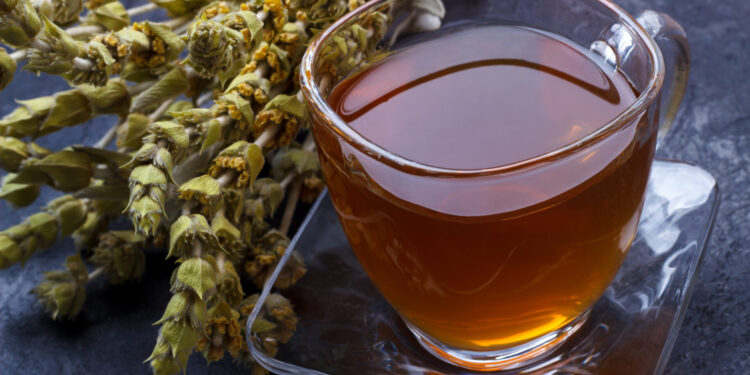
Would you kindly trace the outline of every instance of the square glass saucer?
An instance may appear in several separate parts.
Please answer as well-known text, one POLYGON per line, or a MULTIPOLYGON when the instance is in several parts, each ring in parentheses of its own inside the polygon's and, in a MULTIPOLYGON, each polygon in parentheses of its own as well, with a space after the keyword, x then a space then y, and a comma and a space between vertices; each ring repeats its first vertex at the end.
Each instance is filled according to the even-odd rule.
MULTIPOLYGON (((656 160, 653 166, 638 232, 623 266, 603 297, 596 303, 585 325, 562 346, 532 366, 504 373, 541 374, 657 375, 662 373, 676 339, 692 292, 695 279, 714 220, 719 196, 715 179, 701 168, 683 162, 656 160)), ((252 336, 248 338, 253 358, 275 374, 469 374, 473 372, 448 365, 434 358, 419 345, 395 312, 380 295, 363 271, 348 244, 329 197, 324 193, 315 204, 289 246, 303 252, 308 269, 308 274, 292 288, 282 293, 294 303, 300 321, 291 342, 283 345, 276 359, 267 355, 252 336)), ((273 284, 273 276, 266 288, 273 284)), ((259 305, 266 299, 262 296, 259 305)))

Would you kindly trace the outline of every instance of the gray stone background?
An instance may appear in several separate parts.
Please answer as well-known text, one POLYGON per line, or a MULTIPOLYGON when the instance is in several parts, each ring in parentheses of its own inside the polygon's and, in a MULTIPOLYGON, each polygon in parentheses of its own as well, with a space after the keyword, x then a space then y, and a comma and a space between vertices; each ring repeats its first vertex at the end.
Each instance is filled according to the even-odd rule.
MULTIPOLYGON (((745 240, 750 233, 747 223, 750 218, 750 169, 746 166, 750 156, 750 42, 750 0, 615 0, 632 13, 647 8, 666 12, 683 25, 691 42, 693 61, 688 91, 676 124, 660 152, 662 156, 688 161, 704 167, 717 178, 723 195, 713 236, 709 244, 692 301, 668 367, 667 374, 750 374, 750 292, 748 282, 750 246, 745 240)), ((146 275, 140 284, 112 287, 99 279, 89 287, 85 311, 73 322, 52 322, 28 293, 46 270, 60 268, 65 257, 75 250, 70 240, 64 240, 49 250, 36 254, 24 268, 16 267, 0 272, 0 374, 149 374, 148 365, 140 363, 151 353, 158 328, 149 325, 160 317, 169 295, 169 278, 172 265, 159 254, 148 255, 146 275)), ((15 106, 13 99, 24 99, 51 94, 67 86, 62 80, 47 76, 38 77, 23 71, 0 96, 0 116, 9 113, 15 106)), ((110 117, 96 119, 84 127, 75 127, 38 142, 54 151, 70 144, 94 144, 116 119, 110 117)), ((7 228, 38 210, 41 204, 55 196, 56 192, 45 190, 36 205, 17 210, 0 200, 0 228, 7 228)), ((208 366, 199 355, 193 355, 189 365, 188 373, 248 373, 228 360, 208 366)))

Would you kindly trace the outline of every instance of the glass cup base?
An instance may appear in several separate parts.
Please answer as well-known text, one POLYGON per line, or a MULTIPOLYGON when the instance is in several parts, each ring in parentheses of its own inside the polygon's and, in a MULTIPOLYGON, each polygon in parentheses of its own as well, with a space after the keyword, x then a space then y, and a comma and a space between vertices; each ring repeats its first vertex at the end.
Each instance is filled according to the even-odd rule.
POLYGON ((510 370, 530 365, 544 359, 545 355, 558 347, 583 326, 591 311, 588 310, 563 327, 536 339, 514 347, 497 350, 483 351, 477 351, 453 348, 435 340, 410 323, 405 319, 401 318, 422 347, 437 358, 452 365, 471 370, 484 372, 510 370))

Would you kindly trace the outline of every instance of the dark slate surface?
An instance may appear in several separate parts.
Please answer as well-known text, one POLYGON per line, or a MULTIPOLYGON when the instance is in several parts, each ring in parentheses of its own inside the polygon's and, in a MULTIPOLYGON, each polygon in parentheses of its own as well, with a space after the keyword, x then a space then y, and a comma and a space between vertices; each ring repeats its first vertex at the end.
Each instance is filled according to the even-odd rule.
MULTIPOLYGON (((696 163, 713 173, 723 190, 723 200, 693 298, 669 365, 667 374, 731 374, 750 373, 750 296, 747 273, 750 268, 750 247, 745 240, 750 234, 746 223, 750 218, 750 193, 746 187, 750 184, 750 170, 746 165, 750 157, 750 79, 747 72, 750 59, 750 29, 745 21, 750 17, 750 2, 746 0, 617 0, 631 13, 646 8, 667 12, 685 27, 692 44, 693 64, 689 88, 677 123, 661 151, 662 155, 696 163)), ((61 323, 50 321, 29 293, 44 271, 60 267, 65 257, 73 251, 73 243, 66 239, 47 251, 37 254, 24 268, 16 267, 0 272, 0 374, 147 374, 150 370, 142 362, 150 353, 158 329, 150 325, 159 318, 169 296, 168 283, 172 264, 158 255, 148 255, 146 275, 141 284, 113 287, 98 279, 89 286, 85 310, 77 321, 61 323)), ((6 114, 14 108, 13 99, 25 99, 49 94, 66 87, 64 81, 46 76, 37 78, 28 73, 19 73, 15 80, 0 96, 0 114, 6 114)), ((84 127, 68 129, 57 136, 42 139, 39 143, 52 149, 59 149, 70 144, 93 144, 105 131, 114 118, 99 118, 84 127)), ((208 367, 199 356, 192 356, 188 371, 192 374, 227 374, 248 372, 226 360, 208 367)), ((10 226, 38 210, 39 205, 17 210, 0 200, 0 229, 10 226)), ((45 202, 57 194, 45 189, 38 202, 45 202)))

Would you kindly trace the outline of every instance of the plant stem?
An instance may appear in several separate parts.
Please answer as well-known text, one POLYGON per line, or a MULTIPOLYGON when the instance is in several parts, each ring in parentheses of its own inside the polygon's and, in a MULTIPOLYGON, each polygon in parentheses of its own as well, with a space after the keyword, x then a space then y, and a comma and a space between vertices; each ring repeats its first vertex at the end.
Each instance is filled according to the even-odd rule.
POLYGON ((281 189, 286 189, 296 176, 296 173, 290 173, 278 184, 283 188, 281 189))
POLYGON ((217 179, 217 181, 222 187, 226 187, 232 180, 235 176, 237 171, 229 169, 231 170, 228 170, 217 179))
POLYGON ((254 142, 258 146, 263 149, 268 142, 272 140, 272 139, 276 134, 279 130, 280 126, 281 125, 275 124, 265 130, 254 142))
POLYGON ((224 265, 226 261, 226 255, 223 251, 219 251, 216 255, 216 260, 217 266, 219 273, 218 277, 219 276, 224 273, 225 268, 224 265))
POLYGON ((187 201, 183 204, 181 212, 182 217, 183 216, 187 216, 191 214, 191 211, 193 207, 194 207, 196 203, 193 201, 187 201))
POLYGON ((76 68, 83 71, 88 71, 92 69, 95 65, 93 61, 84 58, 76 57, 73 59, 73 63, 76 68))
POLYGON ((302 148, 308 151, 314 151, 316 147, 316 145, 314 141, 314 136, 313 138, 312 133, 309 133, 305 139, 302 148))
POLYGON ((259 64, 253 73, 259 77, 265 77, 270 69, 268 65, 265 61, 264 61, 259 64))
POLYGON ((151 81, 147 82, 143 82, 128 86, 127 88, 129 96, 135 96, 146 90, 152 86, 157 82, 155 81, 151 81))
POLYGON ((286 205, 284 213, 279 227, 279 231, 286 236, 290 228, 292 219, 299 201, 302 184, 302 179, 295 175, 294 181, 289 194, 286 205))
POLYGON ((136 7, 128 9, 127 12, 128 16, 131 17, 149 12, 158 9, 158 6, 154 3, 149 3, 136 7))
POLYGON ((200 258, 202 254, 202 245, 200 241, 196 239, 193 244, 194 247, 193 248, 192 256, 198 258, 200 258))
POLYGON ((72 27, 65 30, 71 37, 80 37, 98 33, 106 31, 104 28, 98 25, 80 25, 78 26, 72 27))
POLYGON ((27 54, 27 49, 23 48, 25 49, 21 49, 17 50, 10 54, 10 57, 17 63, 18 63, 24 59, 26 59, 25 58, 27 54))
POLYGON ((103 274, 104 274, 105 268, 103 267, 98 267, 88 275, 88 281, 94 280, 95 279, 103 274))
POLYGON ((181 17, 168 20, 168 21, 163 22, 163 24, 173 30, 175 30, 180 27, 186 25, 192 21, 193 19, 194 21, 194 16, 192 15, 186 15, 181 17))
POLYGON ((196 101, 196 107, 199 107, 213 98, 213 91, 209 90, 200 95, 196 101))
POLYGON ((42 52, 49 52, 52 48, 45 42, 35 38, 31 40, 29 44, 31 47, 36 49, 42 52))
POLYGON ((152 122, 158 121, 157 120, 162 117, 169 107, 171 105, 176 101, 176 97, 164 101, 154 112, 152 112, 149 116, 149 120, 152 122))
POLYGON ((110 128, 101 139, 94 144, 93 147, 98 148, 105 148, 115 137, 117 128, 122 125, 125 121, 119 121, 118 123, 110 127, 110 128))

